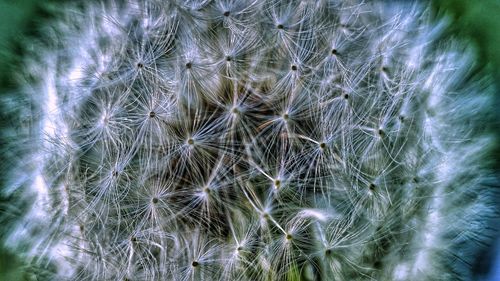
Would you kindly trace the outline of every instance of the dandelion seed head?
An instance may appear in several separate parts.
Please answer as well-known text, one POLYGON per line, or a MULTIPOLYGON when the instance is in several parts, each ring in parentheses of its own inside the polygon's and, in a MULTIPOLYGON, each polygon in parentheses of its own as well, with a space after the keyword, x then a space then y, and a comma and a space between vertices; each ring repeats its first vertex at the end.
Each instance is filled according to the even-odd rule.
POLYGON ((426 1, 301 1, 251 0, 129 1, 101 0, 96 2, 63 4, 60 18, 48 23, 46 40, 33 40, 36 51, 28 52, 18 97, 1 98, 16 124, 3 132, 14 164, 4 172, 8 179, 5 193, 30 207, 8 234, 5 245, 14 250, 29 249, 26 254, 34 268, 54 280, 393 280, 470 280, 472 258, 455 259, 473 251, 473 243, 486 243, 489 219, 497 216, 493 192, 484 182, 498 182, 486 160, 496 141, 481 128, 491 124, 491 78, 478 78, 473 50, 447 32, 448 21, 432 21, 426 1))

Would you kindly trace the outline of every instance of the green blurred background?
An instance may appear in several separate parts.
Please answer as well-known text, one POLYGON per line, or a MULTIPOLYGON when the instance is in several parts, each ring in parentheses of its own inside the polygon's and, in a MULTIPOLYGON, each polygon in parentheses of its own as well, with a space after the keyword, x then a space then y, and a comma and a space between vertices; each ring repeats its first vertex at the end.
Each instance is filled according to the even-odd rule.
MULTIPOLYGON (((432 8, 437 16, 450 15, 453 20, 453 32, 476 45, 480 55, 480 66, 493 73, 499 90, 500 86, 500 0, 432 0, 432 8)), ((15 87, 13 76, 18 68, 20 59, 23 54, 23 50, 29 42, 23 42, 27 36, 37 36, 38 28, 56 12, 61 1, 21 0, 0 0, 0 94, 15 87)), ((2 250, 0 243, 0 281, 35 280, 42 280, 29 273, 28 266, 13 253, 2 250)), ((485 261, 476 266, 478 280, 500 280, 500 276, 485 277, 487 271, 492 268, 497 271, 500 265, 493 265, 493 258, 497 252, 494 248, 484 255, 485 261)), ((15 220, 15 216, 8 209, 9 198, 0 198, 0 228, 8 228, 10 223, 15 220)), ((497 123, 492 126, 497 133, 500 127, 500 98, 497 93, 494 108, 499 108, 497 115, 497 123)), ((497 161, 496 170, 500 172, 500 156, 500 151, 498 148, 495 153, 497 161)), ((0 175, 0 189, 3 185, 2 180, 4 175, 0 175)), ((0 231, 0 242, 2 238, 4 231, 0 231)), ((4 156, 0 154, 0 162, 4 160, 4 156)), ((4 123, 8 120, 0 120, 4 123)))

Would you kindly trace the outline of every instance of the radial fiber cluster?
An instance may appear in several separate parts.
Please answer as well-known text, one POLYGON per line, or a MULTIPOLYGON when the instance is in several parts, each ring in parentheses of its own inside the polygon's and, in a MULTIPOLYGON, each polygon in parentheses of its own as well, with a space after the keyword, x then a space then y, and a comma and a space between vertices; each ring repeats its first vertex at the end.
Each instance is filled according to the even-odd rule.
POLYGON ((483 185, 491 176, 485 160, 494 141, 480 124, 489 118, 490 81, 475 76, 473 52, 445 32, 447 22, 431 20, 427 2, 338 0, 301 1, 261 0, 121 1, 108 0, 63 5, 59 17, 44 29, 44 39, 32 42, 32 53, 26 60, 22 93, 9 101, 24 121, 17 131, 9 133, 18 152, 7 193, 19 191, 34 202, 5 242, 13 248, 24 249, 37 277, 49 280, 390 280, 471 280, 469 265, 474 259, 475 243, 486 241, 485 231, 488 219, 495 216, 492 191, 483 185))

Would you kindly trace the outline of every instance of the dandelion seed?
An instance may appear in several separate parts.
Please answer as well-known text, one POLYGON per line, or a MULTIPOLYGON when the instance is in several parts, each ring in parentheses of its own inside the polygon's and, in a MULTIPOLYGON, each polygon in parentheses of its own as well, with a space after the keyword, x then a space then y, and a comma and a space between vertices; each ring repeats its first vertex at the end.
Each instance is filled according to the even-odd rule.
POLYGON ((378 129, 378 134, 380 137, 384 137, 385 135, 385 133, 383 129, 378 129))
POLYGON ((281 181, 277 179, 275 180, 274 181, 274 185, 275 189, 279 189, 281 186, 281 181))
POLYGON ((205 194, 210 194, 210 192, 211 192, 209 187, 204 187, 203 190, 203 192, 207 193, 205 194))
POLYGON ((324 150, 325 149, 327 145, 323 142, 322 141, 319 145, 320 149, 324 150))

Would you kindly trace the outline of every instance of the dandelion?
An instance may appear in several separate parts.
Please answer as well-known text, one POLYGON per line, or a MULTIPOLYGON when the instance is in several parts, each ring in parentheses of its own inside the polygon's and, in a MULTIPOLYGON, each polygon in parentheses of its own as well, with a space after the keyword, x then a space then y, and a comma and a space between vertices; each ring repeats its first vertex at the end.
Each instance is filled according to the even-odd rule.
POLYGON ((256 0, 125 1, 106 0, 64 5, 60 18, 48 23, 47 40, 33 39, 34 51, 26 54, 18 92, 1 98, 17 123, 1 131, 14 155, 8 155, 13 164, 2 171, 8 177, 3 193, 13 199, 7 206, 20 219, 6 235, 5 246, 20 253, 35 274, 57 280, 472 280, 470 264, 478 252, 476 245, 492 243, 485 231, 498 214, 493 187, 498 181, 488 162, 496 140, 482 125, 492 121, 492 80, 474 67, 475 54, 467 44, 447 33, 447 20, 432 21, 427 2, 256 0), (23 215, 16 212, 23 203, 30 207, 23 215))

